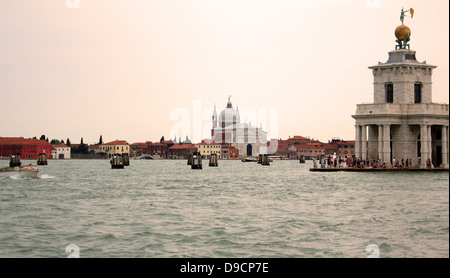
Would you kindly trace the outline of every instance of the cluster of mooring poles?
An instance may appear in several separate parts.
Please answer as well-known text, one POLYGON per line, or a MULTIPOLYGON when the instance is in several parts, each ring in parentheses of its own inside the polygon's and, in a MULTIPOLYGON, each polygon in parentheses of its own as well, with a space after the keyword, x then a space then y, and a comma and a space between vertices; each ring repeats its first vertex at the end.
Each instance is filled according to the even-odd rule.
POLYGON ((20 155, 18 154, 12 154, 10 158, 10 164, 9 162, 10 167, 12 167, 21 166, 20 155))
POLYGON ((111 168, 114 169, 124 169, 124 166, 129 166, 130 164, 129 155, 125 153, 123 154, 114 154, 111 159, 110 164, 111 162, 111 168))
POLYGON ((260 154, 258 158, 258 162, 257 163, 262 165, 269 166, 270 166, 270 160, 268 154, 260 154))
MULTIPOLYGON (((191 169, 202 169, 202 157, 200 153, 200 152, 197 151, 193 153, 188 155, 187 161, 187 165, 191 165, 191 169)), ((212 167, 218 167, 218 155, 216 154, 211 154, 210 157, 209 162, 209 166, 212 167)))
POLYGON ((303 155, 299 157, 299 163, 305 163, 305 158, 303 155))
POLYGON ((41 153, 38 155, 37 164, 38 165, 48 165, 47 158, 46 154, 45 153, 41 153))
POLYGON ((187 165, 190 165, 191 167, 191 169, 202 169, 202 157, 200 153, 200 152, 197 151, 193 153, 188 155, 188 160, 187 165))

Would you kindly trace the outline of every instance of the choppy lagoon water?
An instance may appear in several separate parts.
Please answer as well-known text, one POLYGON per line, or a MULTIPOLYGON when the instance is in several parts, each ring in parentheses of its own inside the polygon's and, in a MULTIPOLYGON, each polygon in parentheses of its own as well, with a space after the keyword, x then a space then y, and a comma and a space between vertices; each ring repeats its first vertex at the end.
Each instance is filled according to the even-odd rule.
MULTIPOLYGON (((204 170, 191 170, 184 160, 174 161, 131 160, 131 165, 122 170, 111 170, 109 161, 87 160, 51 160, 47 166, 40 166, 39 179, 0 178, 0 257, 67 257, 66 246, 76 244, 82 257, 261 257, 367 257, 366 246, 375 243, 379 248, 381 257, 449 257, 449 173, 350 173, 346 172, 328 173, 308 172, 311 162, 300 164, 296 161, 275 161, 269 166, 233 161, 219 161, 219 168, 211 168, 204 164, 204 170)), ((0 161, 2 167, 7 166, 7 161, 0 161)))

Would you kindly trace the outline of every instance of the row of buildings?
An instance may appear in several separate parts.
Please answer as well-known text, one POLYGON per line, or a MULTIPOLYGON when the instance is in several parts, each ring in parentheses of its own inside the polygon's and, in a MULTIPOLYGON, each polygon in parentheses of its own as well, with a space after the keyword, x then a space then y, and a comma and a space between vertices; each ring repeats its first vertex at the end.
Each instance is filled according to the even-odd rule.
MULTIPOLYGON (((192 143, 187 137, 184 142, 178 143, 171 140, 156 142, 138 142, 130 144, 124 140, 117 140, 99 145, 91 145, 87 147, 100 157, 109 158, 113 155, 118 154, 127 154, 134 157, 150 156, 155 159, 185 159, 189 155, 195 152, 199 152, 205 159, 209 158, 211 154, 216 154, 219 159, 228 160, 234 160, 244 158, 238 148, 229 143, 224 143, 208 142, 206 139, 199 143, 192 143)), ((285 159, 297 159, 303 156, 306 160, 336 154, 342 157, 352 157, 355 153, 355 141, 346 141, 335 139, 325 143, 307 137, 297 136, 286 139, 271 140, 267 145, 268 150, 271 146, 276 146, 276 151, 268 154, 285 159)), ((72 158, 71 151, 71 147, 63 144, 53 145, 44 140, 32 139, 27 139, 20 137, 0 137, 0 157, 4 158, 9 157, 13 154, 19 154, 22 159, 37 159, 39 154, 43 153, 46 154, 48 159, 68 159, 72 158)), ((72 147, 77 147, 75 143, 72 147)))
POLYGON ((294 159, 298 159, 302 157, 306 159, 316 159, 335 155, 342 158, 353 157, 355 154, 355 140, 342 140, 338 138, 334 138, 325 143, 311 138, 299 136, 289 137, 287 140, 278 139, 280 140, 271 140, 268 147, 270 149, 270 145, 277 144, 276 151, 273 155, 281 158, 294 159))
MULTIPOLYGON (((157 159, 185 159, 189 155, 195 152, 199 152, 205 159, 209 158, 211 154, 216 154, 218 158, 226 160, 241 159, 248 155, 240 153, 240 149, 229 143, 218 143, 205 140, 199 143, 192 143, 187 137, 184 142, 178 143, 171 140, 158 142, 138 142, 130 144, 123 140, 117 140, 98 146, 96 152, 107 154, 109 157, 114 154, 121 154, 126 153, 133 157, 150 156, 157 159)), ((281 139, 272 140, 266 144, 269 155, 285 159, 298 159, 303 156, 306 159, 310 159, 333 155, 337 155, 343 158, 351 157, 355 155, 355 141, 347 141, 339 139, 333 139, 325 143, 307 137, 295 136, 285 140, 281 139), (275 146, 274 151, 270 151, 272 146, 275 146)))
POLYGON ((67 159, 71 158, 71 148, 68 146, 63 144, 55 145, 51 144, 45 140, 33 139, 28 139, 21 137, 0 137, 0 158, 10 157, 13 154, 19 154, 22 159, 37 159, 40 153, 46 154, 48 159, 67 159))

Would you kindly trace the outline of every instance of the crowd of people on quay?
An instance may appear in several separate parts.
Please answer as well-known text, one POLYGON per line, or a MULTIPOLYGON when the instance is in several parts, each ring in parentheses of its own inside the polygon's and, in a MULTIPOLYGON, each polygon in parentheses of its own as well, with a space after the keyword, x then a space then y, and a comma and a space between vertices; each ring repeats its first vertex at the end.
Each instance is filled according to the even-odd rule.
MULTIPOLYGON (((329 156, 320 158, 319 160, 313 159, 314 168, 318 168, 320 165, 320 168, 334 168, 338 167, 340 168, 344 167, 361 168, 386 168, 386 163, 380 159, 375 159, 373 156, 372 159, 359 157, 360 158, 352 157, 348 157, 344 159, 338 156, 332 155, 334 156, 329 156), (343 165, 345 161, 345 166, 343 165)), ((392 167, 396 169, 406 169, 412 167, 412 161, 410 158, 398 160, 394 156, 392 163, 392 167)), ((427 168, 432 166, 430 158, 426 160, 427 168)))

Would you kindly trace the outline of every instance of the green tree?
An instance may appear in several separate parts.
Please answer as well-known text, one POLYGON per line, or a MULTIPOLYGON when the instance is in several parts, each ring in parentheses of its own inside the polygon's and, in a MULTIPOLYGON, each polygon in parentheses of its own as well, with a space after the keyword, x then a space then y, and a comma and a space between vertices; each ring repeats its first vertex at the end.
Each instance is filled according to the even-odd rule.
POLYGON ((53 144, 57 145, 62 143, 60 142, 62 141, 60 141, 56 139, 52 139, 50 143, 53 144))
POLYGON ((68 138, 67 137, 66 144, 66 145, 70 147, 71 145, 70 139, 68 138))
POLYGON ((38 139, 41 140, 46 140, 46 136, 44 135, 40 135, 42 136, 38 139))
POLYGON ((81 137, 80 145, 81 145, 85 144, 83 142, 83 137, 81 137))
POLYGON ((103 144, 102 135, 100 135, 99 141, 98 145, 99 145, 103 144))
POLYGON ((165 139, 163 135, 160 140, 160 143, 164 141, 165 141, 165 139))

